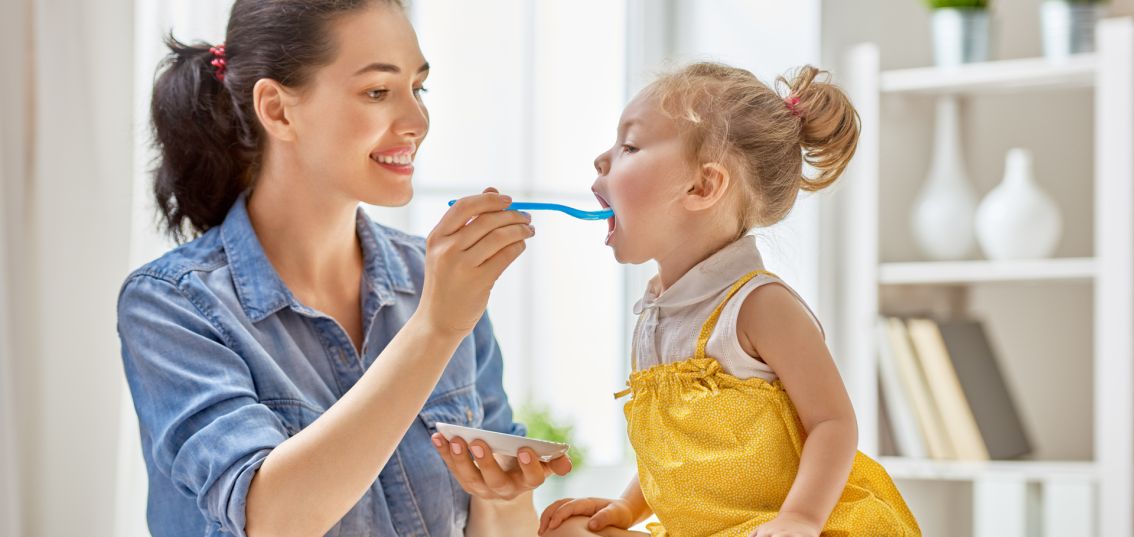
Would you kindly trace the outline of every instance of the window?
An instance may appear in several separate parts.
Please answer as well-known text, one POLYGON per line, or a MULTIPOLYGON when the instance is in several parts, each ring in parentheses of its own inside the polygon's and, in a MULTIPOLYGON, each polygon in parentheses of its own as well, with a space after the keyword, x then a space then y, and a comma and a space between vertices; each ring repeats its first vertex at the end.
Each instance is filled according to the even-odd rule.
MULTIPOLYGON (((485 186, 494 186, 520 200, 557 202, 583 208, 599 208, 589 189, 595 176, 592 159, 612 143, 625 94, 625 5, 622 1, 592 0, 570 2, 418 0, 412 3, 411 14, 425 55, 433 68, 425 98, 431 114, 431 131, 418 157, 414 201, 404 209, 371 208, 377 220, 423 235, 431 230, 451 199, 480 192, 485 186)), ((515 407, 531 402, 548 406, 557 415, 573 422, 591 466, 622 463, 626 451, 621 406, 610 395, 624 384, 627 367, 628 304, 623 271, 604 244, 606 224, 576 220, 558 213, 535 213, 532 218, 538 232, 523 256, 506 272, 494 290, 489 309, 505 359, 505 386, 515 407)))

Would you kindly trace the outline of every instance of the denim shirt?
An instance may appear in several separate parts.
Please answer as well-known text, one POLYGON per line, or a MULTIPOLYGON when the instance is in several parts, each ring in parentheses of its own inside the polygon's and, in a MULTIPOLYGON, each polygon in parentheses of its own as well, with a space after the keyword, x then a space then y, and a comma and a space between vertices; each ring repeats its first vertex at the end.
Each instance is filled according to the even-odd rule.
MULTIPOLYGON (((149 484, 148 523, 154 537, 244 535, 246 498, 253 475, 273 448, 310 424, 352 387, 368 367, 382 367, 377 357, 418 307, 424 274, 424 240, 373 223, 360 208, 357 214, 357 233, 363 249, 362 314, 365 337, 361 356, 337 321, 296 301, 266 257, 248 217, 244 195, 230 209, 223 224, 132 273, 123 285, 118 302, 118 325, 125 371, 138 417, 149 484)), ((502 384, 502 360, 487 315, 460 344, 422 410, 369 490, 327 535, 339 537, 370 536, 446 536, 464 533, 470 499, 446 468, 429 440, 438 421, 524 435, 523 426, 515 423, 502 384)))

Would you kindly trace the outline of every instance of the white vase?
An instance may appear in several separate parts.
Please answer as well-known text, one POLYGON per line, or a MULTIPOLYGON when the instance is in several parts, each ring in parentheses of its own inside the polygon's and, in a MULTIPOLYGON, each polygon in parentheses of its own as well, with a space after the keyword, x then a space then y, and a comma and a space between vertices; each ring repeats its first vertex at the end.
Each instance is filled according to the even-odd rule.
POLYGON ((1015 148, 1008 151, 1006 158, 1004 177, 1001 183, 988 193, 978 208, 975 219, 978 241, 987 258, 995 260, 1048 258, 1054 253, 1062 232, 1062 219, 1059 208, 1050 196, 1040 189, 1034 178, 1031 153, 1024 149, 1015 148))
POLYGON ((935 64, 940 67, 950 67, 968 63, 988 61, 989 55, 989 46, 990 36, 988 9, 960 8, 939 8, 933 10, 931 20, 934 60, 935 64))
POLYGON ((1098 19, 1103 16, 1105 9, 1102 3, 1092 3, 1073 2, 1069 0, 1045 0, 1041 5, 1041 31, 1044 54, 1048 59, 1061 60, 1075 54, 1093 52, 1095 47, 1095 29, 1098 19))
POLYGON ((934 260, 956 260, 968 257, 976 245, 973 229, 973 217, 978 200, 966 172, 961 152, 958 102, 955 96, 940 97, 937 102, 933 152, 929 174, 914 204, 910 220, 917 244, 927 257, 934 260))

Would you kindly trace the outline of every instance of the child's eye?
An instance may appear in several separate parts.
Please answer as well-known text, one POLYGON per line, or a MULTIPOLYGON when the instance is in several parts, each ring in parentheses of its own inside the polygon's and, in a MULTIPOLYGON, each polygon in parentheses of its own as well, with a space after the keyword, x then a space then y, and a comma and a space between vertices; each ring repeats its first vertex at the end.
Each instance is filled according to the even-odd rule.
POLYGON ((622 150, 627 153, 636 153, 638 150, 638 148, 632 145, 628 144, 623 144, 622 146, 622 150))
POLYGON ((383 89, 376 89, 374 90, 367 90, 366 94, 368 98, 374 101, 378 101, 385 97, 389 90, 383 89))

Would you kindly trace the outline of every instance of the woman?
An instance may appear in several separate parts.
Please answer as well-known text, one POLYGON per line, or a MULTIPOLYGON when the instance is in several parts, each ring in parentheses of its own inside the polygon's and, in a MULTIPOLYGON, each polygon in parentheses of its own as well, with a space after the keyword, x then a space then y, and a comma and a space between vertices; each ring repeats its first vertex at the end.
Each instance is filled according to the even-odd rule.
POLYGON ((504 210, 511 200, 491 189, 455 204, 424 241, 370 222, 358 203, 400 207, 412 198, 413 159, 430 126, 421 94, 429 70, 402 5, 395 0, 236 0, 223 46, 187 46, 170 39, 172 52, 154 87, 152 116, 160 157, 154 188, 167 230, 176 238, 197 237, 133 273, 124 284, 119 300, 119 330, 126 373, 139 417, 149 480, 149 525, 154 536, 422 535, 534 533, 537 523, 530 492, 550 473, 566 474, 571 464, 564 458, 545 465, 528 452, 502 468, 485 444, 442 439, 434 427, 440 421, 520 434, 501 384, 501 356, 484 310, 492 285, 535 233, 526 214, 504 210))

